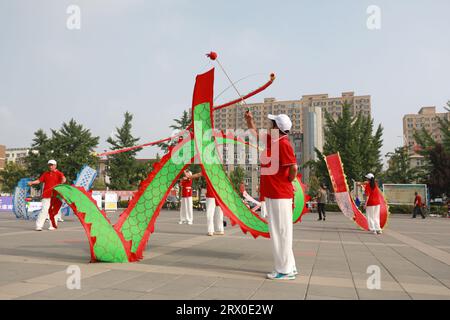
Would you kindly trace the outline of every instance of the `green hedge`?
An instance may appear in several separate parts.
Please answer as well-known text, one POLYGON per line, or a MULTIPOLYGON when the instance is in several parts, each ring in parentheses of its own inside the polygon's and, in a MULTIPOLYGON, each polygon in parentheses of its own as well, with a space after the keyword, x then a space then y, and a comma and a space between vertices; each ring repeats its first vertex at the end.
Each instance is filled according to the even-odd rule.
POLYGON ((123 201, 119 201, 118 204, 118 208, 120 208, 124 209, 128 207, 129 203, 129 201, 125 200, 123 201))

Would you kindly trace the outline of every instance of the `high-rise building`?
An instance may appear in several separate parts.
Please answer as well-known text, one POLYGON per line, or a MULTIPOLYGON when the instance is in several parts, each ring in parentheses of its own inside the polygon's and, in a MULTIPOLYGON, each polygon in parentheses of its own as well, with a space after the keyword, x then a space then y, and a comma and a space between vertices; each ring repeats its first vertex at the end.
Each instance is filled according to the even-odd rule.
POLYGON ((6 160, 6 147, 4 145, 0 145, 0 170, 3 170, 5 168, 6 160))
MULTIPOLYGON (((322 150, 324 142, 323 130, 325 121, 325 110, 335 119, 341 115, 345 104, 350 105, 352 116, 361 113, 366 116, 370 117, 371 113, 371 96, 367 95, 361 96, 355 96, 353 92, 345 92, 339 97, 331 97, 327 94, 305 95, 299 100, 278 101, 274 98, 267 98, 261 103, 252 103, 223 109, 215 112, 214 117, 215 127, 222 130, 233 129, 246 129, 246 124, 244 116, 247 109, 251 111, 254 117, 255 123, 258 128, 269 129, 271 124, 266 114, 286 114, 291 118, 293 125, 290 136, 299 164, 316 159, 315 149, 322 150)), ((247 192, 256 197, 258 196, 259 176, 260 169, 258 165, 245 163, 247 164, 241 166, 246 170, 246 184, 247 192)), ((231 172, 234 168, 239 159, 235 158, 235 164, 230 164, 226 165, 226 169, 231 172)), ((303 172, 306 181, 309 177, 309 170, 303 172)), ((228 160, 225 156, 223 160, 228 160)))
POLYGON ((25 159, 26 157, 29 153, 30 149, 28 148, 10 148, 6 149, 6 162, 9 162, 17 164, 23 166, 25 165, 25 159))
POLYGON ((446 119, 450 120, 450 112, 440 113, 436 113, 436 106, 431 106, 427 107, 424 107, 419 110, 418 114, 408 114, 404 116, 403 121, 404 144, 407 146, 410 153, 411 168, 423 165, 424 160, 423 157, 417 154, 417 144, 414 137, 414 132, 424 129, 430 133, 433 139, 437 142, 442 142, 443 137, 440 128, 439 119, 446 119))

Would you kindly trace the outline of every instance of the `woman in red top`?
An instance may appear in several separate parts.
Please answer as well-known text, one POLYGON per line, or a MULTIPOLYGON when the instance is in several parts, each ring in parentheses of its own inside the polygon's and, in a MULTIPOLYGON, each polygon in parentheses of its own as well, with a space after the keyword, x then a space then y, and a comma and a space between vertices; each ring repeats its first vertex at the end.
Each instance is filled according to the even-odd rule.
POLYGON ((366 208, 366 213, 368 222, 369 230, 375 234, 382 234, 382 230, 380 226, 380 207, 381 203, 380 200, 381 196, 381 192, 378 187, 377 183, 375 181, 375 176, 370 173, 366 176, 367 182, 365 185, 365 193, 367 197, 366 208))
POLYGON ((187 170, 184 176, 181 181, 182 195, 180 213, 180 219, 179 224, 184 224, 186 223, 192 226, 193 222, 193 210, 192 187, 192 179, 189 177, 193 174, 187 170))

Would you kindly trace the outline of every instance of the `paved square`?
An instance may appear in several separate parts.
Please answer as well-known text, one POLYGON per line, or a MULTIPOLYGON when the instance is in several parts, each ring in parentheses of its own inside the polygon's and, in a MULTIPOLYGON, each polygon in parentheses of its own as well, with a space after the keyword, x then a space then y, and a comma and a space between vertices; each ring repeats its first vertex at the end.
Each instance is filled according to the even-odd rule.
MULTIPOLYGON (((413 220, 408 216, 393 216, 385 233, 381 236, 376 236, 360 230, 342 214, 330 213, 326 222, 316 222, 316 214, 308 214, 302 223, 294 226, 294 251, 300 274, 294 282, 275 282, 265 279, 265 274, 273 270, 270 240, 264 239, 254 240, 250 235, 244 235, 238 227, 226 227, 226 236, 206 237, 206 218, 204 213, 194 212, 194 226, 178 225, 178 212, 162 211, 142 262, 130 264, 89 264, 90 253, 84 231, 76 217, 68 217, 58 231, 34 232, 34 221, 16 220, 12 213, 0 212, 0 299, 225 299, 259 299, 266 300, 289 299, 450 299, 450 219, 434 218, 413 220), (81 267, 81 290, 68 290, 66 284, 68 276, 66 269, 73 264, 81 267), (370 276, 367 272, 368 266, 379 266, 381 273, 381 290, 369 290, 366 283, 370 276)), ((112 214, 111 221, 117 221, 117 214, 112 214)))

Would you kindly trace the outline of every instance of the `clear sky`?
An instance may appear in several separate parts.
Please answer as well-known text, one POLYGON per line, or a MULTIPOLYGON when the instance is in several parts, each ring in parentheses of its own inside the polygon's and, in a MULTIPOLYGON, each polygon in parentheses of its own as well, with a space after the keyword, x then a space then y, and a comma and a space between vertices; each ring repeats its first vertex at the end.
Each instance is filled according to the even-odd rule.
MULTIPOLYGON (((243 92, 257 87, 265 82, 272 71, 278 75, 276 83, 253 101, 261 101, 265 97, 275 97, 280 100, 299 99, 303 94, 327 93, 335 97, 346 91, 355 91, 357 95, 371 94, 374 120, 385 128, 384 154, 402 144, 402 119, 404 114, 415 113, 423 106, 437 105, 439 112, 450 98, 450 0, 344 0, 288 1, 120 0, 0 0, 0 143, 12 147, 29 146, 34 132, 41 127, 48 132, 73 118, 101 137, 101 151, 107 147, 105 140, 123 120, 123 113, 128 110, 134 114, 134 134, 146 142, 170 135, 169 125, 190 105, 195 75, 206 70, 210 65, 204 54, 212 50, 217 51, 228 72, 234 80, 253 74, 257 74, 238 85, 243 92), (67 30, 67 6, 77 4, 81 10, 81 30, 67 30), (368 5, 378 5, 381 10, 381 30, 369 30, 366 25, 368 5)), ((224 75, 217 69, 216 93, 227 87, 224 75)), ((235 93, 230 89, 218 102, 235 98, 235 93)), ((141 153, 141 157, 154 155, 155 149, 141 153)))

